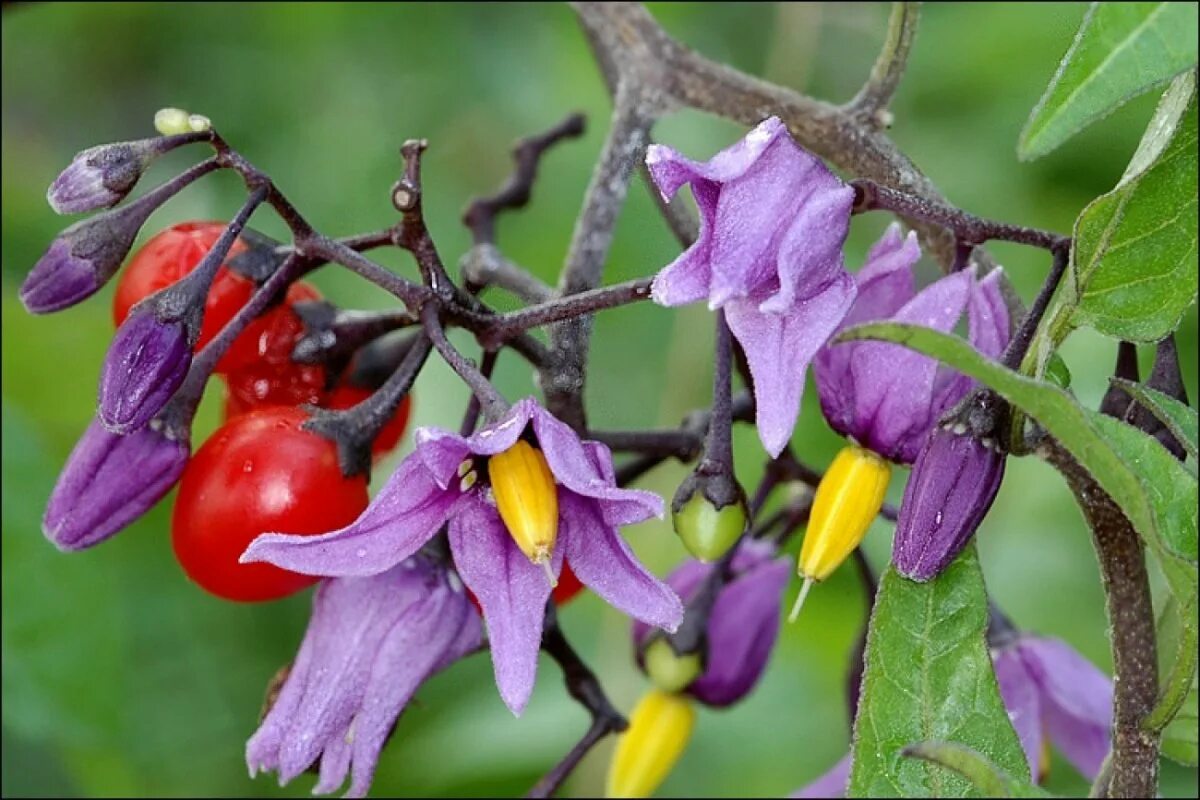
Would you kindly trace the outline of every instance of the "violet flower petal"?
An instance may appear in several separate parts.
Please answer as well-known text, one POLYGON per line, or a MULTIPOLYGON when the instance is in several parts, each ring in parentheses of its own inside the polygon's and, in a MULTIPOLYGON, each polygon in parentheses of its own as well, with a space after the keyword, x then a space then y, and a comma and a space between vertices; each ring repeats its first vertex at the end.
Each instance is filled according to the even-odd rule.
POLYGON ((994 670, 1003 703, 1026 756, 1031 776, 1037 781, 1043 746, 1042 706, 1037 686, 1033 680, 1017 647, 1005 646, 992 652, 994 670))
POLYGON ((616 529, 601 517, 595 501, 577 496, 568 491, 559 491, 560 522, 559 540, 566 559, 576 576, 610 605, 635 618, 672 632, 678 627, 683 617, 683 606, 675 592, 643 567, 616 529))
POLYGON ((191 456, 188 442, 168 438, 160 431, 147 427, 126 435, 111 433, 98 420, 94 420, 75 446, 50 496, 43 522, 43 532, 62 551, 82 550, 106 540, 152 508, 179 480, 191 456))
POLYGON ((764 447, 772 457, 777 457, 790 440, 799 412, 806 371, 810 362, 835 329, 854 299, 854 285, 847 275, 833 280, 824 290, 783 314, 762 313, 753 301, 735 301, 726 305, 726 321, 745 352, 753 381, 756 404, 756 426, 764 447))
POLYGON ((409 455, 397 468, 383 488, 359 518, 345 528, 315 536, 264 533, 253 540, 239 560, 243 563, 263 561, 303 574, 341 577, 372 575, 388 570, 415 553, 441 528, 461 494, 457 487, 445 491, 438 487, 418 452, 409 455))
POLYGON ((825 773, 809 784, 790 795, 791 798, 841 798, 846 796, 852 764, 852 755, 847 754, 825 773))
MULTIPOLYGON (((545 610, 552 588, 542 567, 532 564, 515 544, 494 507, 476 497, 468 497, 459 507, 450 522, 449 538, 455 564, 464 582, 474 594, 483 610, 492 656, 496 682, 502 699, 515 716, 520 716, 530 697, 535 681, 545 610)), ((558 546, 552 556, 551 567, 555 576, 561 571, 563 547, 558 546)))

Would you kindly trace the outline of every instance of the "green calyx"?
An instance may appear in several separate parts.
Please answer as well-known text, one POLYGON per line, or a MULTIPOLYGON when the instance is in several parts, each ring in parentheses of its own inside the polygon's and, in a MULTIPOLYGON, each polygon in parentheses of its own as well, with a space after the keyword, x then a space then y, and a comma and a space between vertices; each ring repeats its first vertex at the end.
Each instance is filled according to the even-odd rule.
POLYGON ((680 692, 695 680, 702 672, 701 658, 699 652, 681 656, 676 654, 669 643, 664 638, 658 637, 646 647, 643 656, 645 672, 660 690, 670 693, 680 692))
POLYGON ((698 490, 691 498, 672 514, 674 528, 691 554, 702 562, 711 562, 720 559, 738 539, 745 529, 747 515, 742 502, 735 502, 718 509, 698 490))

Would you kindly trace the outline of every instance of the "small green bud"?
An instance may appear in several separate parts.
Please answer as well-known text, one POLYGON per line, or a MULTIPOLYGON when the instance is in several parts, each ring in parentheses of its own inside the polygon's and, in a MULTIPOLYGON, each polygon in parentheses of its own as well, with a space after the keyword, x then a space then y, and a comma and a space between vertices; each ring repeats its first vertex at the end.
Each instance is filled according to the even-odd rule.
POLYGON ((702 562, 711 562, 720 559, 736 542, 745 530, 747 519, 744 503, 739 499, 720 508, 701 491, 696 491, 678 507, 673 508, 672 517, 674 528, 691 554, 702 562))
POLYGON ((646 648, 643 655, 644 667, 646 673, 657 687, 665 692, 672 693, 681 691, 694 681, 702 672, 702 660, 699 653, 692 653, 682 656, 676 654, 665 638, 657 637, 646 648))

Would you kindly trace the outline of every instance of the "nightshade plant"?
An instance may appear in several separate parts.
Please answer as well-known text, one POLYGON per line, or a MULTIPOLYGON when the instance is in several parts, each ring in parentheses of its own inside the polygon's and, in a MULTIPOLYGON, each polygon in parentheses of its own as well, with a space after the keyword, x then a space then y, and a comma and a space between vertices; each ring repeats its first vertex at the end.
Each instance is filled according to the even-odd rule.
POLYGON ((557 287, 546 287, 499 250, 496 217, 527 202, 544 150, 583 131, 578 115, 518 145, 515 175, 494 195, 472 201, 463 219, 475 238, 456 281, 424 222, 421 139, 402 144, 402 174, 389 196, 400 218, 386 230, 334 239, 314 229, 274 182, 202 117, 170 108, 155 116, 160 138, 88 148, 50 186, 49 204, 62 214, 109 209, 64 230, 30 272, 20 295, 30 313, 53 313, 83 300, 116 275, 149 215, 190 183, 215 170, 234 171, 246 183, 247 201, 184 278, 139 300, 119 327, 105 363, 96 418, 65 466, 45 512, 45 535, 64 551, 93 547, 145 512, 229 432, 224 428, 191 456, 191 423, 203 389, 247 330, 269 318, 303 322, 290 359, 322 369, 329 383, 370 375, 371 393, 351 408, 263 409, 262 449, 287 437, 312 454, 294 466, 320 487, 341 487, 353 522, 284 531, 262 524, 223 567, 235 578, 267 563, 320 580, 295 662, 279 672, 246 762, 287 782, 307 769, 319 774, 318 791, 365 795, 382 750, 424 679, 477 650, 490 648, 501 697, 519 715, 532 689, 539 647, 561 666, 568 693, 591 713, 591 726, 529 794, 551 796, 597 742, 620 733, 607 785, 614 796, 650 795, 686 750, 698 702, 721 708, 744 699, 770 664, 790 565, 781 555, 806 527, 797 569, 806 589, 854 556, 874 609, 850 668, 850 708, 856 725, 849 756, 801 795, 1037 795, 1043 743, 1052 741, 1093 783, 1094 796, 1155 796, 1160 754, 1196 764, 1197 419, 1184 394, 1172 336, 1196 295, 1196 8, 1193 4, 1094 5, 1019 143, 1022 157, 1042 156, 1131 95, 1166 85, 1158 109, 1123 178, 1082 212, 1071 236, 981 218, 947 203, 888 138, 889 108, 916 34, 918 4, 895 3, 884 49, 859 95, 837 107, 713 63, 674 41, 639 4, 574 4, 615 102, 613 116, 557 287), (1093 535, 1108 603, 1115 678, 1112 682, 1062 642, 1016 630, 988 600, 971 538, 994 500, 1008 456, 1043 458, 1062 474, 1093 535), (647 299, 669 306, 705 300, 714 312, 713 401, 672 430, 601 431, 589 428, 584 391, 592 314, 647 299), (570 568, 581 583, 636 620, 631 651, 653 685, 627 721, 559 627, 552 589, 570 568), (368 507, 363 490, 375 442, 435 352, 473 392, 459 431, 417 430, 414 448, 368 507), (622 285, 601 282, 616 217, 640 168, 682 250, 673 264, 622 285), (664 512, 662 499, 629 486, 669 458, 698 463, 672 502, 676 531, 695 556, 663 582, 646 572, 623 541, 620 528, 664 512), (1077 403, 1056 350, 1074 329, 1088 326, 1120 343, 1113 383, 1099 411, 1077 403), (650 142, 654 122, 679 106, 710 112, 746 126, 746 136, 705 161, 650 142), (288 300, 304 274, 329 263, 352 271, 395 297, 397 309, 368 313, 288 300), (823 474, 802 460, 791 437, 810 361, 827 421, 851 442, 823 474), (1050 269, 1027 309, 984 246, 995 239, 1046 250, 1050 269), (186 144, 212 148, 208 159, 122 206, 153 156, 186 144), (255 287, 211 340, 199 338, 211 290, 223 266, 255 287), (846 272, 842 245, 855 215, 879 211, 897 218, 857 273, 846 272), (754 422, 765 450, 763 477, 747 497, 733 467, 731 428, 754 422), (540 394, 509 405, 489 379, 504 350, 533 365, 540 394), (893 562, 878 578, 857 547, 873 518, 899 519, 893 562), (420 280, 399 277, 363 253, 392 246, 412 255, 420 280), (883 502, 890 462, 915 465, 899 511, 883 502), (291 242, 273 242, 245 226, 266 205, 288 226, 291 242), (478 365, 448 341, 447 327, 470 330, 481 349, 478 365), (1155 614, 1145 553, 1164 573, 1169 596, 1155 614), (480 296, 495 287, 529 303, 498 314, 480 296), (1138 382, 1135 345, 1158 343, 1151 378, 1138 382), (920 287, 911 268, 925 252, 946 274, 920 287), (700 219, 675 197, 688 184, 700 219))

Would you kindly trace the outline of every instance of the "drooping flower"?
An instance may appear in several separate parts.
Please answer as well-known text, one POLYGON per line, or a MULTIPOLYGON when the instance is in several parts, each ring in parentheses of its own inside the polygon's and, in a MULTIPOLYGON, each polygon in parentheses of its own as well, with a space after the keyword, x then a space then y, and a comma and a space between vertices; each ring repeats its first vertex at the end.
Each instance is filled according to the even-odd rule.
MULTIPOLYGON (((842 450, 816 491, 812 515, 799 561, 799 573, 806 581, 791 615, 795 617, 813 581, 823 580, 858 546, 882 504, 890 477, 890 463, 912 464, 938 420, 967 394, 973 384, 969 378, 939 365, 937 361, 896 344, 864 341, 825 345, 817 355, 813 369, 823 412, 833 429, 856 442, 842 450)), ((984 356, 997 357, 1008 338, 1008 313, 999 288, 1000 269, 977 281, 973 268, 951 274, 916 292, 912 269, 921 254, 914 232, 902 237, 899 226, 894 223, 869 253, 866 265, 855 277, 859 293, 840 328, 877 320, 892 320, 950 332, 966 311, 970 341, 984 356)))
POLYGON ((43 521, 43 530, 48 539, 63 551, 82 550, 105 540, 144 514, 164 496, 179 479, 189 459, 190 447, 187 441, 169 435, 164 428, 147 426, 127 435, 111 433, 95 419, 74 448, 51 494, 43 521))
POLYGON ((724 308, 727 323, 746 354, 754 385, 757 428, 765 449, 775 457, 782 451, 793 431, 808 365, 849 309, 855 295, 855 284, 843 267, 842 246, 847 234, 854 193, 815 157, 795 144, 778 118, 764 120, 742 140, 703 163, 692 161, 666 146, 652 145, 645 160, 657 187, 668 200, 685 183, 690 184, 701 216, 699 239, 656 276, 651 290, 654 301, 668 307, 706 300, 711 309, 724 308))
POLYGON ((1075 768, 1088 780, 1094 780, 1110 749, 1113 717, 1113 681, 1066 643, 1054 638, 1021 634, 993 650, 992 655, 1001 695, 1035 777, 1039 776, 1045 740, 1052 742, 1075 768))
POLYGON ((316 590, 308 629, 287 678, 256 733, 247 741, 246 758, 252 776, 261 770, 277 771, 281 784, 290 781, 319 760, 319 780, 313 792, 331 793, 351 777, 348 796, 366 796, 382 747, 413 694, 428 677, 479 647, 482 639, 480 620, 456 576, 431 556, 419 554, 376 576, 325 580, 316 590))
MULTIPOLYGON (((1010 640, 993 649, 991 654, 1001 697, 1028 762, 1035 783, 1042 782, 1046 743, 1051 741, 1089 782, 1095 779, 1111 745, 1113 684, 1111 680, 1066 643, 1058 639, 1014 633, 1010 640)), ((822 776, 790 796, 796 798, 845 797, 852 760, 849 753, 822 776)))
POLYGON ((500 694, 513 713, 521 713, 529 697, 535 680, 545 607, 553 586, 546 575, 556 576, 567 561, 578 579, 619 610, 653 625, 673 631, 682 619, 683 607, 674 592, 640 565, 616 529, 663 514, 661 499, 650 493, 616 487, 610 451, 598 442, 585 441, 529 397, 515 404, 504 418, 466 438, 434 427, 417 430, 415 452, 404 460, 363 515, 349 527, 320 536, 291 536, 278 532, 256 538, 241 560, 266 561, 303 574, 341 577, 379 574, 412 555, 446 523, 456 569, 483 609, 500 694), (511 503, 513 492, 525 498, 511 503))
MULTIPOLYGON (((707 628, 707 656, 701 673, 679 689, 712 707, 725 707, 737 703, 753 689, 764 672, 778 635, 780 620, 780 603, 789 575, 788 558, 775 556, 775 547, 762 541, 747 540, 740 545, 732 563, 734 578, 721 589, 710 612, 707 628)), ((667 582, 687 603, 697 594, 715 566, 688 559, 668 577, 667 582)), ((633 628, 633 640, 640 659, 647 647, 660 643, 649 626, 635 622, 633 628)))

